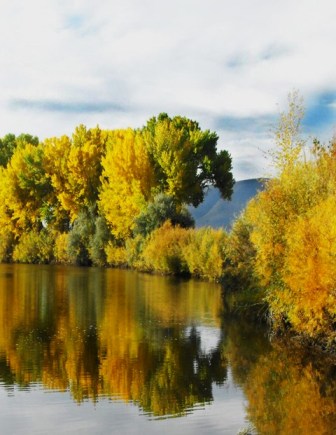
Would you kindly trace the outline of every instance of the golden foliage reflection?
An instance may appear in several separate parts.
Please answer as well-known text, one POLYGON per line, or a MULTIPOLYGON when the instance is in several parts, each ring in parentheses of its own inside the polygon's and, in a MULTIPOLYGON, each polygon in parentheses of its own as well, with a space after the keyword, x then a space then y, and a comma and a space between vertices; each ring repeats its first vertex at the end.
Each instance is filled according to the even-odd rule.
POLYGON ((59 266, 0 265, 0 384, 11 392, 14 387, 30 390, 36 383, 49 390, 68 391, 77 403, 89 400, 95 402, 102 397, 134 403, 145 412, 157 416, 184 415, 197 405, 212 402, 212 385, 226 383, 229 366, 234 383, 242 389, 247 399, 247 416, 259 434, 293 433, 298 434, 314 433, 329 434, 336 425, 336 396, 335 363, 319 355, 316 359, 312 352, 284 343, 270 343, 261 326, 236 313, 233 318, 223 314, 222 296, 219 285, 190 280, 183 281, 170 277, 151 276, 130 271, 76 268, 59 266), (217 332, 218 346, 205 347, 201 328, 217 332))
POLYGON ((308 356, 306 352, 299 348, 293 348, 287 349, 283 346, 274 345, 272 352, 260 358, 250 373, 245 389, 248 400, 248 415, 260 434, 314 434, 332 434, 336 426, 336 396, 335 365, 321 357, 315 358, 308 356))
POLYGON ((183 414, 196 404, 210 402, 212 398, 212 382, 224 383, 226 376, 226 360, 222 359, 218 349, 206 353, 202 350, 200 337, 197 329, 201 324, 219 330, 220 325, 221 303, 220 289, 215 285, 198 282, 175 282, 170 278, 144 276, 128 271, 13 265, 1 265, 0 271, 0 381, 7 387, 16 384, 21 388, 29 389, 34 383, 42 383, 44 388, 63 391, 70 390, 73 399, 79 403, 85 400, 97 401, 100 396, 133 402, 146 411, 158 416, 183 414))

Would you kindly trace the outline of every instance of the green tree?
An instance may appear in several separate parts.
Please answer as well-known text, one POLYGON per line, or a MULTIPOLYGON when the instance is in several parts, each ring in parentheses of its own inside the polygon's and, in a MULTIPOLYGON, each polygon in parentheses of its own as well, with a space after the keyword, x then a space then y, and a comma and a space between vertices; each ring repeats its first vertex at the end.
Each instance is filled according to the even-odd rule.
POLYGON ((5 167, 12 156, 16 147, 16 138, 14 134, 9 133, 1 139, 0 140, 0 150, 1 148, 0 157, 0 165, 4 167, 5 167))
POLYGON ((89 249, 91 239, 94 234, 95 230, 95 217, 94 213, 92 209, 88 210, 84 209, 80 211, 78 216, 74 222, 72 227, 69 233, 68 242, 68 256, 71 262, 78 265, 84 266, 88 266, 92 264, 90 256, 89 249))
POLYGON ((153 165, 158 186, 158 190, 172 196, 180 203, 191 204, 195 206, 199 205, 204 199, 204 191, 207 186, 212 184, 219 189, 223 198, 230 199, 234 182, 231 171, 231 157, 226 150, 218 152, 217 147, 218 135, 208 130, 202 131, 197 122, 184 117, 178 116, 171 118, 166 113, 162 113, 157 117, 152 117, 142 131, 153 165))
POLYGON ((102 216, 98 216, 95 220, 94 225, 94 232, 90 240, 89 245, 89 250, 90 258, 94 265, 99 266, 104 266, 106 263, 106 254, 105 249, 108 243, 112 238, 112 236, 107 224, 106 220, 102 216))
POLYGON ((14 152, 17 147, 24 147, 25 144, 31 144, 37 146, 39 142, 38 138, 29 134, 22 133, 17 138, 13 133, 9 133, 3 137, 0 141, 0 165, 5 167, 10 160, 14 152))
POLYGON ((160 193, 154 197, 153 201, 149 203, 144 211, 142 211, 135 221, 134 236, 139 234, 144 237, 151 233, 155 229, 162 225, 166 220, 170 220, 173 225, 178 225, 184 228, 194 227, 194 220, 186 207, 177 204, 176 199, 163 193, 160 193))

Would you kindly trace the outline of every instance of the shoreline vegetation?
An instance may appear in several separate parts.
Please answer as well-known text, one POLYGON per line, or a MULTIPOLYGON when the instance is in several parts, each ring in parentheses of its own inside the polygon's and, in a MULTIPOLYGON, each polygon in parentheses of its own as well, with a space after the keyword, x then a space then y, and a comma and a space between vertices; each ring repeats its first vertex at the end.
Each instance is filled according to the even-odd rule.
POLYGON ((309 146, 300 136, 300 126, 303 116, 302 101, 296 91, 289 95, 287 111, 281 114, 274 132, 275 149, 269 154, 277 174, 266 182, 264 189, 254 197, 234 223, 230 232, 209 227, 196 229, 187 205, 200 205, 209 184, 219 189, 223 198, 230 199, 234 182, 231 171, 231 157, 227 151, 217 151, 218 135, 209 131, 202 131, 197 122, 179 116, 172 118, 165 114, 150 119, 142 129, 108 130, 88 129, 81 124, 71 137, 50 138, 41 143, 36 137, 26 134, 16 137, 10 134, 0 139, 0 261, 24 263, 55 263, 120 267, 130 267, 141 271, 192 276, 222 282, 226 290, 238 304, 253 307, 258 314, 267 317, 275 334, 290 333, 331 353, 336 349, 336 140, 325 146, 316 139, 309 146))

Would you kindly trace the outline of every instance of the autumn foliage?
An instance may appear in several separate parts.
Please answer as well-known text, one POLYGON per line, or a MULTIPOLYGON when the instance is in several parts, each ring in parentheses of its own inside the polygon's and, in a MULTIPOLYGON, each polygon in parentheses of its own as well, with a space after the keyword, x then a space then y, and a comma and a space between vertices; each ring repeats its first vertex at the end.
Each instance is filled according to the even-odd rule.
MULTIPOLYGON (((216 185, 220 190, 223 198, 230 198, 234 181, 231 172, 231 159, 227 151, 217 151, 218 136, 213 132, 201 130, 197 122, 180 116, 172 118, 163 113, 156 117, 151 118, 142 129, 103 130, 98 127, 89 129, 83 125, 78 126, 71 136, 51 137, 40 143, 37 138, 29 135, 6 135, 0 142, 0 222, 0 262, 12 261, 24 263, 45 263, 56 262, 80 265, 96 265, 129 266, 166 273, 195 272, 187 266, 183 255, 170 254, 180 246, 178 233, 190 243, 197 238, 185 229, 195 225, 186 205, 198 205, 203 199, 207 186, 216 185)), ((197 268, 196 275, 218 279, 221 275, 220 262, 213 266, 216 271, 204 273, 197 268)), ((206 268, 210 271, 212 267, 207 260, 206 268)))
POLYGON ((277 137, 279 141, 277 150, 274 156, 278 175, 268 182, 265 190, 257 195, 247 207, 245 218, 250 226, 250 238, 255 249, 254 270, 262 286, 266 289, 266 299, 269 305, 271 319, 275 328, 290 328, 312 339, 322 341, 328 346, 334 346, 336 338, 336 275, 335 271, 336 237, 336 163, 335 156, 336 142, 331 142, 330 146, 323 146, 317 141, 308 149, 299 138, 300 112, 296 94, 291 96, 288 115, 282 115, 277 137), (293 118, 297 121, 293 125, 293 118))
POLYGON ((227 151, 217 151, 217 135, 209 131, 202 131, 197 122, 178 116, 171 118, 165 114, 151 118, 142 129, 102 130, 98 127, 89 129, 82 125, 76 128, 73 135, 47 139, 41 143, 31 135, 8 135, 0 141, 2 156, 0 160, 0 260, 4 262, 43 263, 57 262, 85 265, 133 267, 142 270, 170 274, 187 274, 212 280, 225 280, 227 289, 253 291, 261 303, 267 303, 269 317, 275 329, 289 328, 314 340, 319 340, 327 346, 334 346, 336 339, 336 141, 324 146, 317 139, 309 147, 299 133, 304 110, 299 97, 295 91, 288 99, 288 111, 280 114, 279 122, 274 131, 275 148, 270 154, 276 174, 266 182, 265 187, 248 205, 244 213, 235 222, 230 233, 209 228, 195 229, 187 206, 201 204, 208 185, 218 186, 223 198, 229 198, 232 192, 231 159, 227 151))
POLYGON ((6 386, 15 384, 28 391, 32 384, 40 383, 48 390, 68 391, 74 402, 81 403, 89 399, 95 402, 103 397, 132 403, 156 416, 173 415, 184 415, 191 407, 212 401, 212 386, 214 382, 225 382, 227 369, 225 359, 220 358, 218 349, 212 349, 205 354, 193 327, 186 333, 188 323, 197 324, 202 320, 203 325, 219 328, 222 300, 216 284, 206 286, 196 281, 183 282, 178 288, 166 278, 156 277, 139 282, 136 275, 119 270, 79 270, 69 267, 57 266, 46 271, 40 268, 31 269, 30 279, 26 279, 28 270, 25 265, 4 266, 4 270, 12 271, 12 286, 8 286, 8 277, 0 276, 0 282, 5 291, 0 293, 0 379, 6 386))

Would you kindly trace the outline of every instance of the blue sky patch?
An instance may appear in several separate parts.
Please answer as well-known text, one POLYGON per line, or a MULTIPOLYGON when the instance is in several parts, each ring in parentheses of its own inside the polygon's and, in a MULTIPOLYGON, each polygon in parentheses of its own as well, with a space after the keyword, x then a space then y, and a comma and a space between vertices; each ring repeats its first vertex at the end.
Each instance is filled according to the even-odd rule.
POLYGON ((80 14, 74 14, 66 17, 65 22, 65 27, 67 28, 71 28, 77 30, 82 28, 85 20, 85 16, 80 14))
POLYGON ((272 115, 262 115, 254 117, 240 117, 228 116, 218 117, 215 121, 215 129, 219 129, 229 131, 248 131, 253 132, 264 131, 269 131, 272 126, 276 120, 276 117, 272 115))
POLYGON ((127 109, 121 105, 115 103, 109 102, 72 102, 52 100, 39 100, 19 99, 15 99, 10 102, 10 107, 14 109, 27 109, 51 112, 76 113, 101 113, 118 111, 119 112, 127 109))
POLYGON ((308 105, 306 109, 306 113, 303 122, 303 127, 309 131, 323 129, 328 126, 332 127, 336 122, 336 91, 329 91, 321 94, 314 98, 312 102, 308 105))

